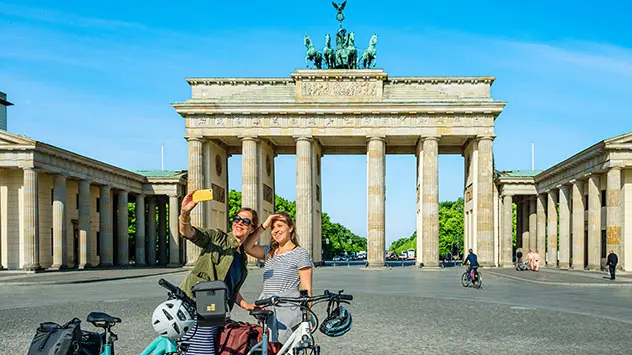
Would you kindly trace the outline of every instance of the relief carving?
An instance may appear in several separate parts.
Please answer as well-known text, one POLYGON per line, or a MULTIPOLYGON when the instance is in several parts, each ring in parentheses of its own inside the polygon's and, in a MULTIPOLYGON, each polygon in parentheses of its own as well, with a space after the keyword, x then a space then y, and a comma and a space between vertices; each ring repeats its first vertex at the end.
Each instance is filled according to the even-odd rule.
POLYGON ((263 197, 264 201, 274 204, 274 196, 272 188, 266 184, 263 184, 263 197))
POLYGON ((303 82, 301 88, 302 96, 377 96, 377 86, 378 82, 353 82, 349 81, 337 82, 334 81, 330 82, 303 82))
POLYGON ((220 186, 215 184, 211 184, 211 187, 213 191, 213 200, 221 203, 225 203, 226 199, 225 194, 225 190, 224 188, 220 186))

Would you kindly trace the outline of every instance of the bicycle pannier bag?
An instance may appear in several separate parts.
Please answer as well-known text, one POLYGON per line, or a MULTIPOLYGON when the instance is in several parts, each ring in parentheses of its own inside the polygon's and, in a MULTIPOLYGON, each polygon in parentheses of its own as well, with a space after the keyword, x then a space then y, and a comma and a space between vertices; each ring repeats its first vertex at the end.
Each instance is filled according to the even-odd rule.
MULTIPOLYGON (((226 355, 245 354, 249 352, 252 347, 262 340, 263 331, 262 327, 256 324, 252 324, 241 322, 230 321, 224 326, 218 328, 218 333, 216 337, 216 353, 219 354, 226 355)), ((268 347, 268 354, 276 354, 281 348, 282 344, 269 342, 268 347)))
POLYGON ((28 355, 75 355, 80 353, 82 333, 80 327, 81 321, 77 318, 73 318, 71 321, 61 326, 59 324, 51 322, 41 323, 37 330, 29 348, 28 355))
POLYGON ((222 326, 226 323, 227 307, 227 285, 222 281, 209 281, 196 284, 192 289, 195 296, 196 305, 198 316, 198 325, 205 327, 212 326, 222 326))

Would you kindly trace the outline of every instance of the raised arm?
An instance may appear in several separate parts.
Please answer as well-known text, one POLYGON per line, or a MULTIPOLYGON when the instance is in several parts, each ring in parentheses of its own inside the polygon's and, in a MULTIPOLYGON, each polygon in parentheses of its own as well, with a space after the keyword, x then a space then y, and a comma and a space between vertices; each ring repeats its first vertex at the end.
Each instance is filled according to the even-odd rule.
POLYGON ((196 232, 195 228, 191 224, 191 218, 190 214, 193 208, 197 206, 198 203, 193 201, 192 196, 195 190, 188 193, 184 198, 182 202, 181 209, 179 217, 179 231, 181 235, 185 238, 190 240, 194 238, 196 232))
POLYGON ((256 244, 256 243, 263 231, 270 227, 274 215, 269 215, 265 222, 256 228, 254 232, 249 235, 246 239, 243 244, 245 250, 247 254, 258 259, 265 260, 265 248, 262 246, 256 244))

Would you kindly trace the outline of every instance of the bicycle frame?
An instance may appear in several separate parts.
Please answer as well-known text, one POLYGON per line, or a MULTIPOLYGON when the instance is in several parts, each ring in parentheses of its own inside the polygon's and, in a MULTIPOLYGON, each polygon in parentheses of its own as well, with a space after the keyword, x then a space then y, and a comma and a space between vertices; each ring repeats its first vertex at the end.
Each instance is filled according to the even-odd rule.
POLYGON ((285 344, 278 353, 278 355, 282 355, 289 354, 292 349, 300 347, 304 336, 307 336, 311 345, 315 345, 314 340, 311 334, 309 322, 304 320, 300 324, 298 328, 292 333, 290 337, 285 344))
MULTIPOLYGON (((159 336, 141 352, 141 355, 161 355, 173 353, 177 353, 177 347, 176 343, 169 339, 161 336, 159 336)), ((104 355, 111 355, 109 354, 101 354, 104 355)))

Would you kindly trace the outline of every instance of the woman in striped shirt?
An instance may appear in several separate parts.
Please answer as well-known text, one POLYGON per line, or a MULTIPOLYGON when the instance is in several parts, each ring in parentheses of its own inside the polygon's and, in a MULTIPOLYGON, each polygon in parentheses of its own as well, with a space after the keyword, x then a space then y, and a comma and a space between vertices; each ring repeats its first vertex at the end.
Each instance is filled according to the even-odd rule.
MULTIPOLYGON (((269 216, 256 232, 248 236, 243 244, 246 252, 252 256, 265 261, 263 291, 259 299, 267 298, 274 295, 285 297, 299 297, 299 290, 306 290, 309 296, 312 296, 312 271, 313 265, 307 250, 299 246, 292 218, 286 212, 280 212, 269 216), (263 246, 255 245, 261 232, 271 227, 272 238, 270 244, 263 246)), ((292 333, 292 328, 301 323, 301 312, 299 307, 273 307, 275 314, 269 325, 271 332, 271 341, 284 343, 292 333)))

